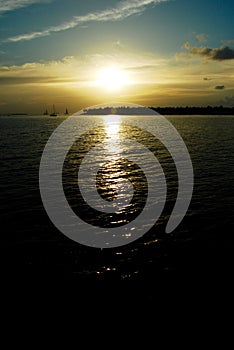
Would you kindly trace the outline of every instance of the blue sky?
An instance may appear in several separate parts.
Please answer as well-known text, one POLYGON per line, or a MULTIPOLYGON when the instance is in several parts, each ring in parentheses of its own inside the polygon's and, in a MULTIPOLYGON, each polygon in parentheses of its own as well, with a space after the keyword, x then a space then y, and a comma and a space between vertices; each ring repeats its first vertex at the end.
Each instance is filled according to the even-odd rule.
POLYGON ((234 83, 233 79, 234 57, 234 0, 141 0, 128 0, 120 1, 112 0, 86 1, 65 0, 0 0, 0 112, 18 108, 38 113, 41 106, 63 98, 66 104, 70 104, 72 109, 82 108, 89 104, 105 102, 112 100, 140 103, 146 105, 184 105, 231 104, 234 99, 234 83), (108 92, 104 89, 96 94, 95 80, 99 70, 109 66, 118 66, 119 70, 128 73, 129 79, 122 90, 108 92), (17 101, 12 99, 17 95, 17 101))

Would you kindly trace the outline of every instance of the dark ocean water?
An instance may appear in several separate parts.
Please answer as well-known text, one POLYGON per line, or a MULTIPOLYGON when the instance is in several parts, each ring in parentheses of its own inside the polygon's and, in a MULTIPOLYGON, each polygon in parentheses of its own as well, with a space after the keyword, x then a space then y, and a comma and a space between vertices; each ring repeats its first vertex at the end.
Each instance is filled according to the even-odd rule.
MULTIPOLYGON (((75 282, 81 289, 93 285, 98 288, 125 283, 135 287, 142 287, 150 294, 162 276, 180 275, 190 277, 202 275, 206 277, 225 274, 231 278, 233 258, 233 239, 234 163, 233 153, 234 147, 234 116, 171 116, 167 118, 175 127, 182 137, 190 153, 194 170, 194 192, 188 212, 183 221, 172 234, 165 234, 165 226, 176 196, 177 185, 175 169, 169 166, 169 156, 157 145, 167 177, 168 187, 168 202, 162 216, 155 227, 138 240, 124 246, 108 249, 93 248, 76 243, 64 236, 52 223, 48 217, 41 200, 39 188, 39 168, 41 156, 46 143, 52 132, 66 118, 60 117, 54 118, 42 116, 1 116, 0 121, 1 143, 1 171, 0 175, 1 205, 1 237, 2 275, 8 281, 38 281, 42 284, 48 281, 58 281, 75 282)), ((74 211, 81 212, 84 220, 88 220, 92 224, 98 224, 95 215, 81 202, 74 186, 76 181, 75 167, 71 168, 90 148, 91 143, 101 140, 104 130, 96 130, 78 141, 79 155, 75 149, 69 152, 64 166, 63 183, 68 200, 74 211)), ((130 215, 123 212, 112 218, 111 226, 122 224, 137 215, 137 211, 142 209, 146 189, 140 171, 132 166, 128 170, 136 187, 140 184, 130 215)), ((113 163, 103 168, 99 180, 107 177, 107 184, 99 183, 99 189, 104 199, 110 200, 115 194, 115 188, 110 179, 116 169, 118 175, 119 164, 113 163)), ((138 136, 149 148, 155 142, 146 135, 142 134, 138 136)), ((104 216, 99 218, 105 228, 108 217, 104 216)), ((151 122, 145 117, 143 124, 151 122)), ((129 131, 123 129, 123 134, 129 131)))

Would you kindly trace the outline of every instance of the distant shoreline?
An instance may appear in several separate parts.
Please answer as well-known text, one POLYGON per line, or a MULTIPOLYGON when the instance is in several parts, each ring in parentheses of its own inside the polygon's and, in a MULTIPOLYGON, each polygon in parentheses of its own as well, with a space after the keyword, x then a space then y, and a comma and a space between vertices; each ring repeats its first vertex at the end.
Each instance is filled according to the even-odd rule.
POLYGON ((127 115, 154 115, 156 112, 162 115, 234 115, 234 107, 227 107, 219 106, 213 107, 209 106, 205 107, 147 107, 142 106, 136 107, 131 107, 122 105, 124 106, 113 107, 109 106, 93 108, 90 108, 82 110, 81 115, 108 115, 112 114, 127 115))
MULTIPOLYGON (((156 112, 162 115, 221 115, 234 115, 234 107, 213 106, 201 107, 151 107, 138 107, 134 108, 134 107, 129 108, 129 107, 122 106, 113 109, 112 107, 96 108, 89 108, 82 111, 81 115, 97 115, 116 114, 125 115, 129 114, 130 110, 134 111, 137 115, 143 114, 144 115, 148 115, 147 111, 151 110, 153 115, 155 111, 156 112)), ((0 116, 23 116, 38 115, 40 114, 17 113, 0 113, 0 116)))
POLYGON ((209 106, 205 107, 150 107, 152 110, 164 115, 214 115, 234 115, 234 107, 228 107, 218 106, 214 107, 209 106))
POLYGON ((27 113, 1 113, 0 116, 26 116, 30 114, 27 113))

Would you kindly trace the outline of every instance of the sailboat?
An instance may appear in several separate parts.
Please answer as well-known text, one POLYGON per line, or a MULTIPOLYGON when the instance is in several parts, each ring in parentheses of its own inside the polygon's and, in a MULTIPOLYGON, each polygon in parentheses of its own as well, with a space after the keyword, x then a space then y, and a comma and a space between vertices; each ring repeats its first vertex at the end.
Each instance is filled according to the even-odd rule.
POLYGON ((43 114, 46 115, 48 115, 49 114, 47 109, 46 109, 43 114))
POLYGON ((52 116, 57 116, 57 114, 55 110, 55 106, 53 104, 53 112, 49 115, 52 116))
POLYGON ((65 115, 69 115, 68 110, 66 107, 65 115))

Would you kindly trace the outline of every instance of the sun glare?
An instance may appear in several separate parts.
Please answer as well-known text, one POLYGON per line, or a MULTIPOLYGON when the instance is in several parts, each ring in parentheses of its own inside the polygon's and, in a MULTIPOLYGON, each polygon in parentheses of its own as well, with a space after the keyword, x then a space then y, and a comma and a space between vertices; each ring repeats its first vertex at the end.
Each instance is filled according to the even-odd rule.
POLYGON ((117 67, 107 67, 109 68, 104 68, 100 70, 98 74, 97 81, 98 86, 104 87, 108 90, 118 90, 122 88, 126 85, 128 84, 127 74, 124 71, 117 67))

